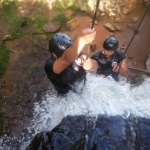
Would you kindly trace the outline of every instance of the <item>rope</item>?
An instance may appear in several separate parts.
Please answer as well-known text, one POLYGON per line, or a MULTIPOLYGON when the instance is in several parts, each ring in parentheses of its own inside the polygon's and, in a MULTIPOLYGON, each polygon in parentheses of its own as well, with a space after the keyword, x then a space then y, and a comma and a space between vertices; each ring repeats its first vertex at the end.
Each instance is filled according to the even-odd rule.
MULTIPOLYGON (((150 7, 150 5, 149 5, 146 10, 139 24, 132 37, 124 53, 124 55, 125 55, 128 49, 131 44, 131 43, 133 40, 138 31, 139 28, 142 22, 150 7)), ((124 60, 122 60, 119 65, 119 69, 118 73, 120 70, 120 66, 121 68, 122 62, 124 60)))
MULTIPOLYGON (((95 11, 94 16, 92 22, 91 28, 92 30, 95 22, 95 21, 98 8, 100 1, 101 0, 97 0, 96 8, 95 11)), ((89 44, 86 54, 87 57, 85 58, 88 59, 90 52, 90 44, 89 44)))
POLYGON ((124 53, 125 55, 132 41, 137 33, 140 26, 144 18, 148 11, 150 7, 150 5, 146 10, 139 24, 132 37, 127 47, 125 52, 124 53))

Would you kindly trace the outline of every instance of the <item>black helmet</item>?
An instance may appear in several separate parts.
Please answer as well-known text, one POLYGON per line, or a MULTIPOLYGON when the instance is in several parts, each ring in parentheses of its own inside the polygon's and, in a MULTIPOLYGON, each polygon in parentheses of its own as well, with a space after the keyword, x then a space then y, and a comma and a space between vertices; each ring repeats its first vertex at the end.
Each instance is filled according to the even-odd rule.
POLYGON ((61 55, 62 57, 63 52, 73 44, 73 40, 67 35, 63 33, 58 33, 54 35, 51 39, 49 43, 49 50, 52 54, 52 51, 57 57, 58 59, 61 55))
POLYGON ((114 37, 110 37, 106 39, 103 44, 103 48, 107 50, 117 50, 118 48, 119 43, 117 39, 114 37))

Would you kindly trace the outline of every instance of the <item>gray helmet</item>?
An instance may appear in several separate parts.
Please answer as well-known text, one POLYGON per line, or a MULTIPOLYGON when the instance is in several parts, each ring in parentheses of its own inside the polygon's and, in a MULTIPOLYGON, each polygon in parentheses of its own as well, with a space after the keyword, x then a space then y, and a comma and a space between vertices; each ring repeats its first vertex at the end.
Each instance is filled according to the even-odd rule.
POLYGON ((103 48, 107 50, 117 50, 118 48, 119 43, 117 39, 114 37, 110 37, 106 39, 103 44, 103 48))
POLYGON ((49 43, 49 50, 51 54, 53 52, 57 57, 58 59, 61 55, 62 57, 63 52, 73 44, 73 40, 67 35, 63 33, 56 33, 51 39, 49 43))

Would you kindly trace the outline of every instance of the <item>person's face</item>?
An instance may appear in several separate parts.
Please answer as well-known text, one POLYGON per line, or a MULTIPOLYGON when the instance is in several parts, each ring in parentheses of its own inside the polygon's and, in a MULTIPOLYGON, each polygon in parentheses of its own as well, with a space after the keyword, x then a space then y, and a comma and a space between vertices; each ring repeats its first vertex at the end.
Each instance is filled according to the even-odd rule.
POLYGON ((102 51, 104 55, 108 58, 112 56, 113 55, 115 51, 113 50, 107 50, 103 49, 103 51, 102 51))

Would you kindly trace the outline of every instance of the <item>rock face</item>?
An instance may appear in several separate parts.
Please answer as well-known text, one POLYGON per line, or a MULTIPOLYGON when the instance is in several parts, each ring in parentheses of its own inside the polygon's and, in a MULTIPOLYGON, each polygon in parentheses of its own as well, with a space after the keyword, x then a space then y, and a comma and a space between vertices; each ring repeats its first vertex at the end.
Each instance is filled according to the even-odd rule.
POLYGON ((115 116, 109 117, 101 115, 100 114, 96 120, 96 117, 78 116, 68 116, 62 120, 62 122, 52 130, 47 132, 44 132, 37 134, 31 143, 27 148, 26 150, 50 150, 54 149, 58 150, 62 149, 63 150, 101 150, 107 149, 114 150, 119 150, 120 148, 123 150, 132 150, 141 149, 146 150, 150 149, 150 119, 140 118, 135 118, 131 116, 129 118, 125 119, 123 117, 119 116, 115 116))

